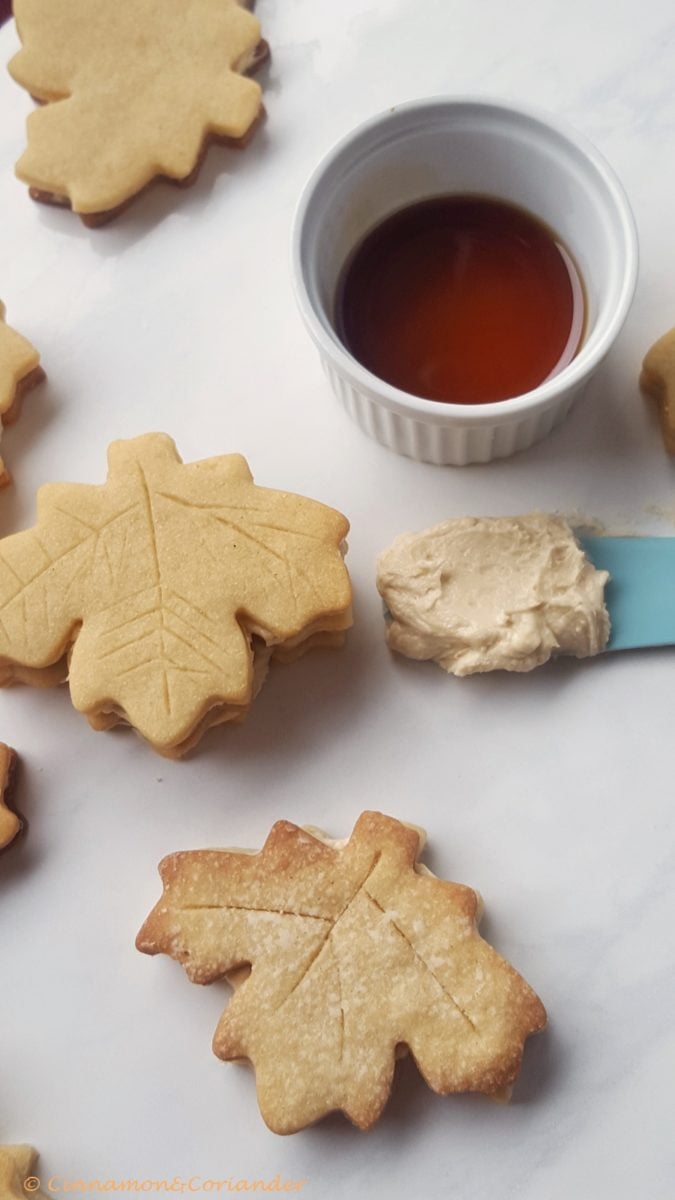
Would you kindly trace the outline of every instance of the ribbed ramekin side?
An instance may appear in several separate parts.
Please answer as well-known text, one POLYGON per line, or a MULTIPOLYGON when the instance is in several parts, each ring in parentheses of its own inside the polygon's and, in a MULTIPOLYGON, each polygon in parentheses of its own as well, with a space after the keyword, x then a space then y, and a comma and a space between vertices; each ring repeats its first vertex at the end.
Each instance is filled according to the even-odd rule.
POLYGON ((423 420, 390 409, 357 388, 339 372, 328 358, 322 355, 323 366, 335 394, 350 416, 367 435, 394 451, 417 460, 436 464, 461 466, 510 456, 529 447, 547 435, 568 413, 575 397, 567 393, 544 409, 521 415, 515 414, 507 420, 464 423, 441 423, 423 420))

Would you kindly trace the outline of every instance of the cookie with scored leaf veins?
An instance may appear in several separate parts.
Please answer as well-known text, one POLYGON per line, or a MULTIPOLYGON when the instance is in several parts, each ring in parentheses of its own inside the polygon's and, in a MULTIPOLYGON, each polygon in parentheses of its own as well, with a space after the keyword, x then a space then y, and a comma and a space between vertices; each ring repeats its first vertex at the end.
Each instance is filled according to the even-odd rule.
POLYGON ((270 56, 257 19, 240 0, 14 0, 14 12, 22 48, 9 65, 10 74, 42 105, 28 117, 28 147, 16 165, 16 175, 28 185, 32 199, 73 209, 89 227, 102 225, 123 211, 132 200, 159 177, 185 187, 194 182, 210 142, 239 147, 246 145, 263 116, 261 89, 249 76, 270 56))
POLYGON ((0 851, 6 849, 15 839, 23 827, 23 822, 17 813, 8 804, 9 794, 12 788, 14 771, 16 764, 16 753, 4 743, 0 743, 0 851))
POLYGON ((649 350, 644 359, 639 382, 643 391, 657 402, 664 445, 669 454, 675 455, 675 329, 671 329, 658 340, 649 350))
POLYGON ((425 839, 421 831, 377 812, 367 812, 360 816, 349 839, 338 843, 282 820, 274 825, 260 853, 230 850, 189 851, 168 856, 159 866, 165 891, 138 934, 136 947, 147 954, 166 953, 183 965, 191 981, 205 985, 225 976, 236 990, 216 1029, 212 1049, 223 1060, 248 1060, 254 1069, 262 1118, 275 1133, 294 1133, 338 1109, 362 1130, 373 1126, 389 1098, 397 1053, 403 1048, 410 1052, 427 1084, 439 1094, 473 1091, 503 1098, 519 1071, 525 1038, 546 1025, 545 1009, 528 984, 478 935, 480 901, 473 889, 437 878, 417 861, 425 839))
POLYGON ((123 723, 133 726, 159 753, 177 758, 194 746, 209 726, 243 719, 263 681, 271 658, 292 659, 318 644, 340 645, 351 622, 351 585, 343 559, 349 522, 334 509, 298 495, 256 486, 245 459, 236 453, 184 465, 171 438, 157 432, 110 446, 108 479, 104 485, 51 484, 39 489, 37 526, 0 540, 0 686, 20 682, 45 687, 68 680, 73 704, 99 730, 123 723))
MULTIPOLYGON (((0 431, 3 424, 11 424, 19 414, 21 401, 24 395, 44 379, 44 372, 39 364, 39 354, 29 341, 5 323, 5 306, 0 301, 0 431)), ((7 486, 11 481, 11 477, 0 457, 0 487, 7 486)))
POLYGON ((0 1145, 0 1200, 26 1200, 26 1196, 32 1196, 39 1200, 45 1200, 45 1195, 39 1188, 39 1179, 35 1188, 32 1183, 36 1181, 35 1170, 38 1158, 37 1152, 30 1145, 0 1145))

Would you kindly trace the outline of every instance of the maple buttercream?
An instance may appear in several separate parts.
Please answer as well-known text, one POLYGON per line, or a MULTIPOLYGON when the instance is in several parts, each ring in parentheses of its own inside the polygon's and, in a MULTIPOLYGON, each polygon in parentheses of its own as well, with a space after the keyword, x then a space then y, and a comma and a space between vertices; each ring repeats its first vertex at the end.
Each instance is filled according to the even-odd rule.
POLYGON ((387 641, 391 648, 411 658, 436 660, 447 672, 460 676, 499 669, 526 672, 544 663, 554 654, 566 654, 581 658, 600 653, 608 642, 610 623, 603 596, 609 573, 596 569, 584 553, 568 523, 561 517, 538 513, 514 517, 450 519, 420 533, 400 535, 377 561, 377 585, 388 610, 387 641))

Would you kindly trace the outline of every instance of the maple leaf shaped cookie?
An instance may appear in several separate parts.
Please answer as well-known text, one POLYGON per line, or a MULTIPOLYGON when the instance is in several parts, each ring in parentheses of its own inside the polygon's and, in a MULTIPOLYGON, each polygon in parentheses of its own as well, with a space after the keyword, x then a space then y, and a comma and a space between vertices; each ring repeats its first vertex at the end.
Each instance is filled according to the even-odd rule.
POLYGON ((545 1009, 529 986, 477 933, 478 897, 470 888, 438 879, 415 863, 422 844, 421 832, 379 813, 365 812, 359 819, 348 842, 334 846, 286 821, 275 824, 261 852, 197 851, 172 854, 159 865, 165 892, 138 934, 137 947, 148 954, 166 953, 184 965, 190 980, 206 985, 249 963, 251 975, 238 987, 217 1028, 212 1048, 224 1060, 247 1059, 255 1068, 259 1105, 267 1125, 277 1133, 291 1133, 339 1109, 361 1128, 370 1128, 382 1111, 391 1089, 397 1047, 407 1046, 429 1087, 441 1094, 470 1090, 493 1094, 511 1085, 519 1069, 525 1037, 545 1026, 545 1009))
POLYGON ((37 1152, 31 1147, 27 1145, 5 1145, 0 1147, 0 1197, 4 1200, 24 1200, 29 1195, 34 1197, 38 1200, 45 1200, 44 1193, 30 1185, 26 1189, 24 1185, 26 1181, 35 1179, 34 1173, 38 1157, 37 1152))
POLYGON ((44 105, 28 117, 28 147, 15 168, 19 178, 30 185, 35 198, 68 205, 91 225, 110 218, 156 176, 190 182, 210 138, 242 144, 262 112, 260 86, 241 73, 260 63, 260 22, 236 0, 14 0, 14 12, 23 47, 10 63, 11 76, 44 105))
POLYGON ((289 657, 318 641, 340 642, 350 622, 351 587, 341 551, 349 523, 341 514, 315 501, 254 485, 246 460, 235 454, 183 465, 172 440, 164 434, 151 434, 111 445, 106 485, 49 484, 38 492, 38 522, 35 528, 0 540, 0 683, 52 684, 68 677, 73 704, 99 729, 126 720, 161 753, 177 757, 195 744, 210 725, 244 717, 271 653, 289 657))
MULTIPOLYGON (((39 355, 30 342, 5 323, 5 306, 0 301, 0 424, 10 424, 18 416, 20 401, 24 394, 44 378, 44 373, 39 365, 39 355)), ((0 457, 0 487, 5 486, 12 480, 0 457)))

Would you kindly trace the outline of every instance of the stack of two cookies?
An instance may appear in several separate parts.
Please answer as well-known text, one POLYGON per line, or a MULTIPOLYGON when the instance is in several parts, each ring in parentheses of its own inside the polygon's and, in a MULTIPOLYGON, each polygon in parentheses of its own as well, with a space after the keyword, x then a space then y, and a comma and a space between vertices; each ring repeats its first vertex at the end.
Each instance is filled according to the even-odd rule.
POLYGON ((37 526, 0 542, 0 685, 19 681, 44 686, 68 680, 73 704, 99 730, 123 723, 131 725, 160 753, 177 758, 194 746, 210 726, 244 718, 266 675, 271 657, 289 661, 315 645, 338 646, 351 622, 351 586, 343 558, 348 522, 339 512, 301 496, 256 487, 245 459, 235 454, 184 465, 170 437, 153 434, 110 446, 108 479, 104 486, 57 484, 39 490, 37 526))

